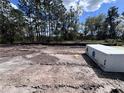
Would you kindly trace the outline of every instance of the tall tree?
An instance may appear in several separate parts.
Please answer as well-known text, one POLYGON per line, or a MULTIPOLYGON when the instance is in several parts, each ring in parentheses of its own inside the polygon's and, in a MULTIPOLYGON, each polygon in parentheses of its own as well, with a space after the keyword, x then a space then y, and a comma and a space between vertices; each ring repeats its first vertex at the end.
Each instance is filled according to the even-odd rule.
POLYGON ((41 35, 46 35, 46 37, 54 36, 53 35, 53 34, 56 29, 56 25, 60 22, 61 24, 63 20, 62 19, 63 16, 65 11, 64 9, 64 5, 63 5, 61 0, 19 0, 19 5, 21 10, 24 11, 25 15, 29 18, 27 19, 31 19, 31 21, 29 21, 30 25, 30 28, 33 28, 29 30, 29 31, 33 29, 34 38, 35 36, 37 39, 38 42, 40 40, 37 38, 41 37, 41 35), (45 34, 44 33, 45 31, 45 34))
POLYGON ((62 35, 65 41, 66 40, 75 40, 77 38, 78 28, 79 25, 77 24, 78 22, 78 20, 76 12, 72 6, 70 9, 70 11, 66 12, 65 17, 64 21, 65 20, 63 23, 62 30, 62 35))
POLYGON ((23 30, 25 27, 25 19, 23 14, 20 10, 16 9, 12 9, 10 13, 10 24, 14 26, 12 26, 10 27, 14 29, 12 31, 11 29, 12 36, 10 37, 14 37, 11 39, 14 40, 10 42, 16 41, 19 40, 17 41, 23 40, 25 32, 24 34, 23 30))
POLYGON ((117 32, 117 36, 122 39, 124 40, 124 11, 118 18, 117 20, 120 21, 116 28, 117 32))
POLYGON ((106 23, 107 21, 109 28, 110 26, 109 32, 109 36, 110 38, 115 39, 117 35, 116 34, 116 28, 119 23, 119 22, 115 20, 119 17, 118 10, 118 8, 114 6, 112 7, 108 10, 108 14, 106 19, 106 23))
POLYGON ((31 43, 32 42, 34 41, 34 33, 33 26, 34 28, 33 22, 34 18, 33 20, 34 14, 34 0, 19 0, 19 4, 18 5, 21 11, 22 10, 23 11, 27 20, 28 26, 28 32, 27 30, 28 34, 27 35, 31 43))
POLYGON ((105 21, 106 15, 102 14, 101 14, 97 16, 96 16, 95 20, 96 20, 95 26, 97 34, 96 38, 97 36, 97 39, 102 39, 102 40, 106 39, 107 35, 107 30, 105 30, 109 27, 106 27, 106 22, 105 21))
POLYGON ((96 32, 96 27, 95 23, 96 25, 96 21, 95 17, 89 17, 86 19, 85 26, 85 30, 89 31, 89 33, 93 38, 95 36, 96 32))
POLYGON ((9 19, 10 20, 9 16, 10 18, 10 12, 12 8, 10 4, 9 0, 0 0, 0 32, 1 42, 4 43, 10 42, 10 39, 9 39, 11 32, 11 27, 9 23, 10 23, 9 19))
POLYGON ((103 14, 101 14, 95 17, 89 17, 86 19, 85 26, 85 32, 84 30, 85 35, 89 34, 90 35, 93 37, 95 37, 97 39, 104 39, 106 34, 106 30, 104 29, 105 25, 105 22, 104 24, 106 16, 103 14))

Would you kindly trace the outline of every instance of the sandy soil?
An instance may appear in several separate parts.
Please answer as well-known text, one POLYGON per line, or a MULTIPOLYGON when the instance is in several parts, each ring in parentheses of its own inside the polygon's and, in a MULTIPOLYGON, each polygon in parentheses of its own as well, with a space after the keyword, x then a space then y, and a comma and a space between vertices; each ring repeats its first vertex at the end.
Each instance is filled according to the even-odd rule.
POLYGON ((18 46, 4 47, 0 47, 0 93, 124 93, 124 74, 122 73, 107 73, 102 71, 89 57, 85 55, 85 48, 81 47, 53 46, 31 45, 29 46, 18 46))

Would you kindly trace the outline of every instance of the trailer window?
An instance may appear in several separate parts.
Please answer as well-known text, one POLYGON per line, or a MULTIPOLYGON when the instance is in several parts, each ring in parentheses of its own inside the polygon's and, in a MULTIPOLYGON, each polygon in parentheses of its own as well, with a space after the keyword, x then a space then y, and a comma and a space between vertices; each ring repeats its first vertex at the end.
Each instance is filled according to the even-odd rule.
POLYGON ((88 48, 86 48, 87 53, 88 52, 88 48))
POLYGON ((106 65, 106 58, 104 61, 104 65, 106 65))
POLYGON ((94 58, 96 54, 95 55, 95 51, 94 52, 93 50, 92 55, 94 58))

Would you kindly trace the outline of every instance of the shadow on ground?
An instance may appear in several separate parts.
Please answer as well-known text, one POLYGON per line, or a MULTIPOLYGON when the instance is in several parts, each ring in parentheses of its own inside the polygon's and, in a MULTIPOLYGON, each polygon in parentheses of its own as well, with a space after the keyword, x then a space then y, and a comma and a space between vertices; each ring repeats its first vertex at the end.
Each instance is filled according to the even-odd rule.
POLYGON ((99 66, 89 57, 85 54, 82 54, 82 56, 87 63, 94 71, 99 78, 107 78, 111 79, 120 80, 124 81, 124 73, 120 73, 108 72, 104 72, 104 71, 99 68, 101 67, 97 67, 99 66))

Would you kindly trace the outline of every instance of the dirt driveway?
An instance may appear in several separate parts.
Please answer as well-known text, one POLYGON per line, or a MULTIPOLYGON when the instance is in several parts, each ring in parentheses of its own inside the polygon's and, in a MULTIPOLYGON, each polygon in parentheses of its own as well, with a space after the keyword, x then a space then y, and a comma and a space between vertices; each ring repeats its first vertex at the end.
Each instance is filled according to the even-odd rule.
POLYGON ((34 45, 26 46, 28 45, 22 46, 1 47, 0 48, 0 93, 124 93, 124 74, 122 73, 106 73, 100 70, 100 68, 95 64, 94 63, 89 57, 85 55, 85 48, 77 46, 52 46, 34 45))

